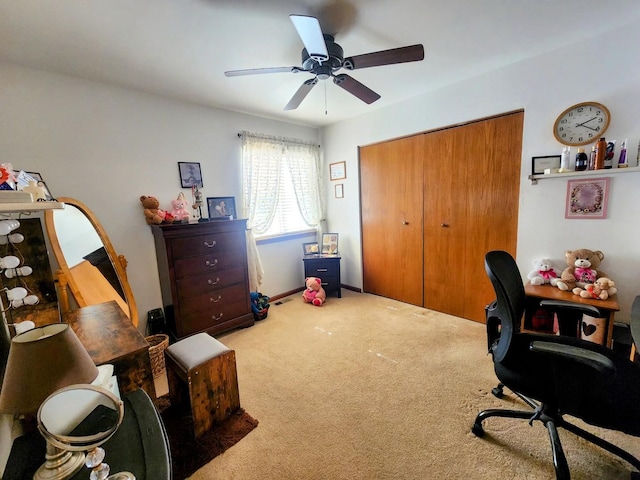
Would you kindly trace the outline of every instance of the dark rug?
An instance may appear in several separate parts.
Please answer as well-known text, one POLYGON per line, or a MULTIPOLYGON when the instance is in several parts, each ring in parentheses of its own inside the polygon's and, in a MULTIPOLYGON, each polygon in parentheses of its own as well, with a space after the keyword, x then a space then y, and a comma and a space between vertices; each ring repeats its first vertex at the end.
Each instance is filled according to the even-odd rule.
POLYGON ((242 439, 258 425, 258 421, 245 412, 242 408, 228 419, 204 435, 197 442, 193 436, 193 428, 192 421, 189 411, 182 408, 171 406, 167 397, 160 397, 158 406, 168 435, 172 460, 173 480, 182 480, 190 476, 197 470, 234 445, 242 439))

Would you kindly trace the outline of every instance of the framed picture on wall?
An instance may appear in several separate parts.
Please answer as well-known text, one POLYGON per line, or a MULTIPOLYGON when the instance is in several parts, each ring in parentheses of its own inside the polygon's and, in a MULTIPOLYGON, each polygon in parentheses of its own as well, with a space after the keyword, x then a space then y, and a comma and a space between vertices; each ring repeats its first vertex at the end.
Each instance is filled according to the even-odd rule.
POLYGON ((236 219, 235 197, 207 197, 207 204, 210 219, 236 219))
POLYGON ((203 187, 202 177, 200 163, 190 162, 178 162, 180 179, 182 188, 190 188, 194 186, 201 188, 203 187))
POLYGON ((322 254, 338 254, 338 233, 324 233, 322 236, 322 254))
POLYGON ((346 179, 346 162, 342 161, 343 162, 338 162, 330 164, 329 169, 330 167, 330 179, 331 181, 335 180, 346 179))
POLYGON ((578 179, 568 180, 567 189, 565 215, 565 219, 605 219, 607 215, 608 199, 610 184, 610 178, 590 178, 588 179, 578 179))

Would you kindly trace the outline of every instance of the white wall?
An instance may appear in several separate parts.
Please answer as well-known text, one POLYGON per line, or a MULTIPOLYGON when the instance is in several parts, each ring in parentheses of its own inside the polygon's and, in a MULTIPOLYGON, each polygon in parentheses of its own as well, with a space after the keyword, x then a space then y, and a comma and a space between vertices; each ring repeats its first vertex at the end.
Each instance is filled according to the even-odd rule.
MULTIPOLYGON (((124 254, 129 262, 127 272, 140 313, 140 328, 144 328, 147 310, 162 306, 152 232, 145 222, 139 196, 146 195, 158 196, 162 208, 171 210, 171 202, 182 190, 190 201, 191 191, 180 188, 177 161, 201 162, 205 196, 235 196, 238 209, 240 204, 240 143, 237 133, 243 130, 319 141, 316 129, 179 102, 139 92, 0 63, 0 161, 12 163, 14 168, 41 173, 53 195, 77 198, 93 210, 103 225, 118 253, 124 254)), ((297 239, 259 247, 264 253, 265 280, 261 289, 268 296, 303 287, 302 244, 307 239, 297 239)))
MULTIPOLYGON (((629 139, 631 164, 635 165, 638 142, 640 138, 640 64, 634 60, 640 52, 640 32, 634 23, 626 27, 594 38, 428 94, 325 129, 322 140, 327 162, 347 161, 347 179, 343 181, 345 199, 335 199, 330 185, 328 210, 329 230, 340 232, 343 282, 351 285, 362 286, 359 215, 358 168, 357 147, 389 139, 524 108, 525 114, 521 175, 518 247, 517 260, 524 275, 530 270, 532 260, 541 257, 556 258, 564 268, 564 250, 586 248, 603 251, 606 257, 601 268, 619 284, 619 301, 623 311, 615 318, 627 322, 631 303, 640 290, 640 249, 637 243, 640 233, 638 209, 640 205, 640 173, 613 175, 608 220, 564 220, 566 179, 546 179, 533 186, 528 180, 532 156, 560 154, 562 147, 554 138, 551 128, 555 119, 569 105, 590 100, 600 101, 610 109, 612 118, 606 139, 629 139)), ((459 160, 473 163, 473 157, 459 160)), ((388 274, 402 274, 400 270, 388 274)))

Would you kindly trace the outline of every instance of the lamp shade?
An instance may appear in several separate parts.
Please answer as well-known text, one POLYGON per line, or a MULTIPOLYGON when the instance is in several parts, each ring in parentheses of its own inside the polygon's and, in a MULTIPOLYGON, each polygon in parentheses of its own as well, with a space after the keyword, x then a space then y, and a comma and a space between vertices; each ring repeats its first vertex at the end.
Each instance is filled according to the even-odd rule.
POLYGON ((14 414, 34 414, 45 399, 56 390, 73 384, 90 383, 98 377, 98 370, 88 353, 70 326, 64 323, 56 323, 27 331, 12 338, 0 396, 0 412, 14 414))

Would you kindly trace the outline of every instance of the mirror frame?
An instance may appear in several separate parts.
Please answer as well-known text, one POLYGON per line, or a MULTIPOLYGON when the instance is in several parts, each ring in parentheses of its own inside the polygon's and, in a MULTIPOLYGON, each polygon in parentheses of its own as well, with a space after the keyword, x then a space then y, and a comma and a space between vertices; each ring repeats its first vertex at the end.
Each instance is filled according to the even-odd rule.
MULTIPOLYGON (((127 262, 124 256, 118 256, 106 232, 92 211, 81 201, 68 197, 57 197, 57 201, 78 208, 87 218, 95 229, 102 242, 120 283, 123 292, 125 296, 124 300, 129 308, 128 316, 136 328, 139 322, 137 307, 125 270, 127 262)), ((60 245, 55 227, 54 216, 54 211, 49 210, 44 213, 45 224, 51 247, 60 269, 65 278, 64 280, 59 279, 62 288, 66 288, 63 283, 67 283, 79 307, 85 307, 89 305, 84 298, 79 287, 68 266, 60 245)))

